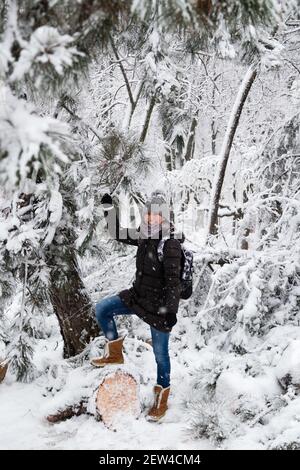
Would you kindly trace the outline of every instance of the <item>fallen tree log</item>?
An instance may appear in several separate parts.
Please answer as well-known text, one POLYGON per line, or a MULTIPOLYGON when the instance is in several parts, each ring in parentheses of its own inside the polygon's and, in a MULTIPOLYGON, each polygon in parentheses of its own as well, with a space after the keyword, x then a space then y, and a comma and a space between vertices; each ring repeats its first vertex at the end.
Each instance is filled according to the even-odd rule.
POLYGON ((90 395, 84 397, 78 402, 64 407, 60 407, 53 413, 47 415, 46 419, 49 423, 54 424, 67 420, 73 417, 85 414, 95 417, 97 420, 102 421, 105 426, 113 430, 117 428, 119 422, 122 422, 122 418, 130 416, 136 418, 139 416, 141 410, 139 394, 139 383, 137 377, 127 368, 123 366, 116 367, 118 368, 113 367, 101 372, 96 386, 90 387, 90 395))
POLYGON ((86 400, 72 406, 66 407, 66 408, 62 410, 58 410, 56 414, 48 415, 47 418, 46 418, 48 422, 53 424, 68 420, 69 419, 75 416, 79 416, 82 414, 86 414, 87 412, 87 400, 86 400))

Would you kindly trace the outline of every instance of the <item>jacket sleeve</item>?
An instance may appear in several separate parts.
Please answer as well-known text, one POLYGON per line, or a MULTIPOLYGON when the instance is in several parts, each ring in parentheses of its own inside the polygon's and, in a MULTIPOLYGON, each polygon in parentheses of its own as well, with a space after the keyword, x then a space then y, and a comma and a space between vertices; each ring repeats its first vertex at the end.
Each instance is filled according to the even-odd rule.
POLYGON ((177 314, 178 308, 180 297, 181 284, 180 281, 181 259, 181 245, 178 239, 170 239, 165 242, 163 250, 163 264, 164 268, 165 290, 165 298, 166 300, 165 305, 167 314, 177 314))
POLYGON ((112 238, 123 243, 130 245, 138 246, 138 238, 137 234, 139 229, 121 227, 120 224, 118 210, 112 205, 104 204, 104 215, 106 220, 109 233, 112 238))

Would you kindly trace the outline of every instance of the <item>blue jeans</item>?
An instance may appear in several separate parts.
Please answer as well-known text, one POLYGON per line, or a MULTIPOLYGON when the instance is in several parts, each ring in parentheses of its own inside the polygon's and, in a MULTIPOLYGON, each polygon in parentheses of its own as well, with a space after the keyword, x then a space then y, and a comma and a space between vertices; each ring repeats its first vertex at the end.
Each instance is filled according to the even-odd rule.
MULTIPOLYGON (((96 318, 99 325, 108 340, 111 341, 118 338, 118 334, 114 318, 117 315, 130 315, 136 313, 126 306, 118 295, 113 296, 109 297, 102 300, 96 304, 96 318)), ((165 388, 170 385, 170 360, 168 346, 169 348, 169 339, 170 333, 161 332, 151 326, 152 345, 157 366, 157 384, 165 388)))

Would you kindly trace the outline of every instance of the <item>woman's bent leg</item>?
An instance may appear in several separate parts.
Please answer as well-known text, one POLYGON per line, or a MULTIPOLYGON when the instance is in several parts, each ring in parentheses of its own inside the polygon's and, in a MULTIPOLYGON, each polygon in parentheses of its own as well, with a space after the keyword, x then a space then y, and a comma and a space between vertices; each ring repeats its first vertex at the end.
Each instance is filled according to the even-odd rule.
POLYGON ((116 295, 109 297, 105 298, 96 304, 96 319, 99 326, 103 331, 106 338, 110 341, 116 340, 118 338, 118 334, 114 317, 116 315, 129 314, 133 314, 134 312, 126 306, 118 295, 116 295))
POLYGON ((103 299, 102 301, 96 304, 96 318, 99 325, 102 329, 107 339, 104 350, 104 355, 101 357, 92 358, 91 363, 96 367, 105 367, 106 365, 119 364, 124 364, 123 347, 123 342, 124 338, 118 338, 117 330, 114 318, 115 315, 128 314, 133 314, 134 312, 126 306, 118 295, 116 295, 111 297, 103 299))

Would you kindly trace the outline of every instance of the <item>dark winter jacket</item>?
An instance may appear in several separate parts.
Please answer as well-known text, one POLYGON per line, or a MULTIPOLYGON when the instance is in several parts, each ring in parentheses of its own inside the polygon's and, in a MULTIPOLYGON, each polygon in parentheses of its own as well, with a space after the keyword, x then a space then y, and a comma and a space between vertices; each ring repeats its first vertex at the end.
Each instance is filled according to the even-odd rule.
MULTIPOLYGON (((183 235, 181 239, 175 238, 171 238, 165 241, 164 246, 162 263, 158 258, 157 250, 159 239, 135 239, 131 237, 129 229, 120 227, 119 220, 114 209, 114 214, 110 214, 116 219, 116 233, 110 233, 114 238, 124 243, 138 247, 136 257, 136 276, 133 285, 128 289, 123 290, 118 294, 124 303, 136 313, 144 321, 158 330, 169 333, 177 321, 176 314, 177 314, 180 297, 181 244, 184 239, 183 235)), ((106 218, 108 213, 104 212, 106 218)))

